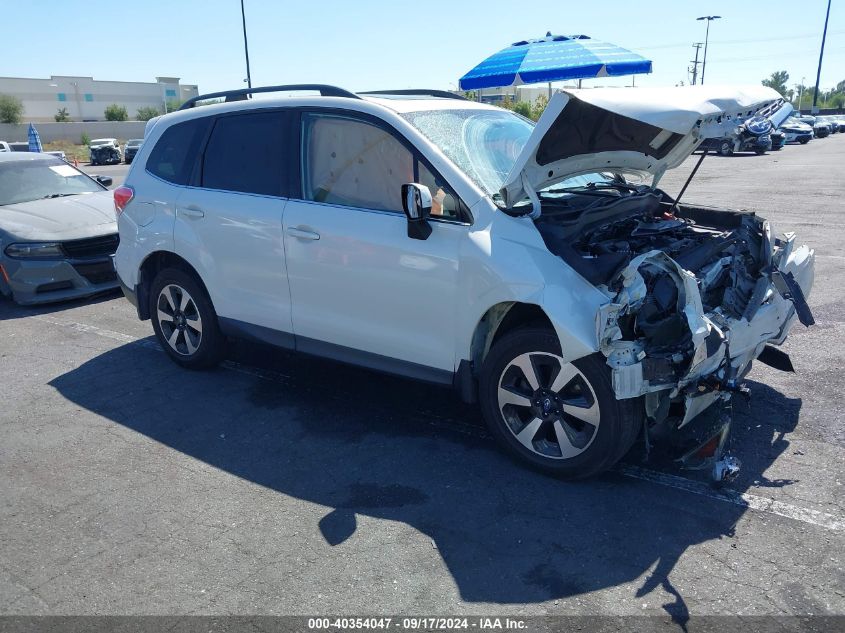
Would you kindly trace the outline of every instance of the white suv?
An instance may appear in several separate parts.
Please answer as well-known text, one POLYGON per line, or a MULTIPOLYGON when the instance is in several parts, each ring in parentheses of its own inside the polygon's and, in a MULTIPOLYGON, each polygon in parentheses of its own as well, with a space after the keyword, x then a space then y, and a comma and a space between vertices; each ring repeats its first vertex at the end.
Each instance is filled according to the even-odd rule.
POLYGON ((369 368, 456 387, 465 400, 478 401, 492 433, 517 456, 544 471, 579 478, 610 468, 645 430, 646 439, 669 435, 690 468, 716 465, 717 477, 732 471, 723 455, 729 422, 724 405, 757 357, 774 366, 789 367, 788 357, 770 345, 782 342, 796 317, 806 324, 813 322, 805 300, 813 279, 813 252, 789 235, 775 240, 766 221, 750 213, 680 203, 655 187, 664 170, 680 165, 699 144, 738 114, 763 108, 781 97, 763 86, 733 93, 708 88, 587 90, 555 93, 537 125, 511 112, 444 93, 420 91, 354 94, 333 87, 309 85, 255 89, 251 92, 311 90, 321 94, 245 100, 246 90, 216 93, 228 102, 196 108, 192 99, 180 111, 151 120, 125 185, 114 192, 121 238, 114 262, 125 293, 144 320, 150 318, 161 345, 174 361, 187 368, 210 367, 222 358, 226 337, 244 337, 369 368))

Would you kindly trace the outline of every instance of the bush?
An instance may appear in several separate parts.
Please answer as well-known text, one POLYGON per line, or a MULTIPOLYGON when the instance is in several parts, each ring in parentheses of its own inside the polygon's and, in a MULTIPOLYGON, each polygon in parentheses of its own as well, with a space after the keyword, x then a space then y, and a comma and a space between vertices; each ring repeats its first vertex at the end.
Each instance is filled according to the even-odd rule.
POLYGON ((532 118, 532 107, 530 103, 524 101, 520 101, 514 104, 513 110, 514 112, 527 118, 532 118))
POLYGON ((107 121, 127 121, 129 117, 126 107, 116 104, 112 104, 107 106, 104 112, 105 117, 107 121))
POLYGON ((136 117, 138 121, 148 121, 154 117, 159 116, 160 112, 157 108, 150 106, 146 106, 138 109, 136 117))
POLYGON ((91 145, 90 144, 91 140, 89 135, 87 133, 83 132, 81 135, 81 144, 85 146, 91 145))
POLYGON ((53 116, 56 122, 65 122, 69 120, 69 116, 67 108, 62 108, 58 109, 57 113, 53 116))
POLYGON ((179 109, 183 105, 184 101, 176 99, 171 99, 166 102, 167 112, 173 112, 179 109))
POLYGON ((20 123, 24 111, 22 101, 16 97, 9 95, 0 95, 0 123, 7 123, 16 124, 20 123))
POLYGON ((536 100, 532 108, 532 111, 530 116, 534 121, 538 120, 543 113, 548 104, 549 98, 544 95, 540 95, 536 100))

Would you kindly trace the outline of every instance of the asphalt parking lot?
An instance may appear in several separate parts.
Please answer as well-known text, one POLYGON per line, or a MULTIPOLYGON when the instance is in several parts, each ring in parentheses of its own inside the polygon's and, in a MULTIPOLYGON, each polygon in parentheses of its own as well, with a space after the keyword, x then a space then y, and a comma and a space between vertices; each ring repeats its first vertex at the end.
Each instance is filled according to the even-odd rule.
MULTIPOLYGON (((0 441, 0 614, 552 614, 663 615, 683 623, 689 614, 808 615, 845 614, 845 430, 843 424, 845 305, 845 133, 762 156, 708 157, 685 196, 686 200, 751 209, 771 219, 776 231, 794 230, 817 250, 816 281, 810 301, 817 324, 808 330, 797 324, 785 346, 798 372, 788 375, 758 364, 750 375, 751 403, 736 402, 733 450, 745 466, 729 491, 717 492, 696 477, 655 467, 634 450, 618 470, 588 482, 564 483, 524 470, 495 448, 474 408, 460 404, 450 391, 277 351, 238 345, 222 368, 205 374, 180 370, 159 351, 149 322, 138 322, 131 305, 119 295, 39 308, 22 308, 0 299, 0 441)), ((697 156, 663 180, 666 191, 677 193, 697 156)), ((126 166, 84 168, 122 181, 126 166)))

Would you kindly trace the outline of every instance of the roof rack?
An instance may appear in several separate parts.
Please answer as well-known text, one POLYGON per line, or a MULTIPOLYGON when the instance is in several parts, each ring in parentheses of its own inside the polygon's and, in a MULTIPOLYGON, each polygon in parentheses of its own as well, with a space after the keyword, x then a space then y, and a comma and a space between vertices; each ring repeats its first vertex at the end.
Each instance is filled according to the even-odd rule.
POLYGON ((360 94, 373 95, 395 95, 418 96, 429 96, 439 98, 444 98, 462 100, 467 100, 465 97, 451 92, 441 90, 427 89, 400 89, 396 90, 374 90, 361 92, 360 94))
POLYGON ((225 102, 246 100, 249 95, 259 93, 305 91, 318 91, 321 96, 330 96, 360 99, 357 95, 344 89, 334 86, 323 84, 292 84, 286 85, 268 86, 225 91, 203 94, 187 100, 178 110, 193 108, 200 101, 223 97, 225 102))

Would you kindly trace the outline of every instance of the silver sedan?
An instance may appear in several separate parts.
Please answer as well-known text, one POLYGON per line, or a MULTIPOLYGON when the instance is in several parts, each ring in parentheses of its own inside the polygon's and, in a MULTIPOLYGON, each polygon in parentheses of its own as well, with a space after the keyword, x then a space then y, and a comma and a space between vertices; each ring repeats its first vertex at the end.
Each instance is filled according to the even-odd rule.
POLYGON ((22 153, 0 153, 0 295, 10 296, 19 304, 36 304, 94 295, 118 286, 112 259, 118 243, 118 238, 112 193, 105 188, 112 180, 104 177, 92 178, 62 160, 47 154, 22 153))

